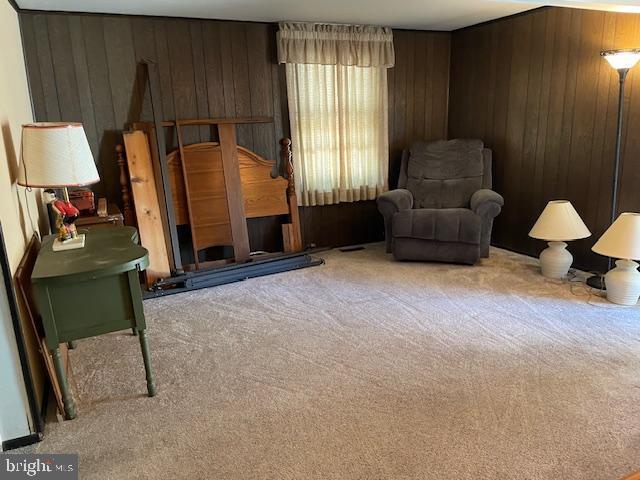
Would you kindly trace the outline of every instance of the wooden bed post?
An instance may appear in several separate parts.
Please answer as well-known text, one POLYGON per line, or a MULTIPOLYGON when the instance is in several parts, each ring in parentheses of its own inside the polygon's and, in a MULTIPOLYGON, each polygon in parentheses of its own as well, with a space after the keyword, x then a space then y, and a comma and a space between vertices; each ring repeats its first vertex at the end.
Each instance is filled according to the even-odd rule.
POLYGON ((303 249, 300 227, 299 215, 295 185, 294 170, 292 161, 291 140, 287 138, 280 139, 281 151, 281 155, 288 181, 287 192, 287 199, 289 207, 290 223, 282 225, 282 229, 284 248, 284 252, 297 252, 303 249))
POLYGON ((129 189, 129 177, 128 175, 126 161, 123 154, 124 149, 122 144, 117 144, 115 148, 117 156, 117 160, 120 170, 119 182, 120 182, 121 191, 123 206, 124 224, 131 226, 135 226, 131 201, 131 197, 129 189))

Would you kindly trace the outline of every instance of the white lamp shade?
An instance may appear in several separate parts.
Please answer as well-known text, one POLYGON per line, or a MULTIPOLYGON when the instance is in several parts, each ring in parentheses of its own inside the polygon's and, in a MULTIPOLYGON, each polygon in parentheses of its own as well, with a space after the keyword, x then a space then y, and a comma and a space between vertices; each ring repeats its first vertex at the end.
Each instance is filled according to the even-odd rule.
POLYGON ((95 183, 100 180, 95 164, 82 124, 78 123, 49 122, 23 125, 20 163, 17 182, 21 185, 35 187, 60 187, 81 186, 95 183))
POLYGON ((623 50, 611 50, 603 51, 601 54, 609 63, 613 68, 618 69, 629 69, 636 65, 636 64, 640 59, 640 49, 625 49, 623 50))
POLYGON ((594 252, 608 257, 632 260, 640 260, 640 213, 625 212, 621 214, 609 228, 604 233, 592 248, 594 252))
POLYGON ((589 237, 591 233, 582 220, 575 209, 569 201, 565 200, 554 200, 549 202, 545 208, 529 233, 529 237, 550 241, 566 241, 579 239, 589 237))

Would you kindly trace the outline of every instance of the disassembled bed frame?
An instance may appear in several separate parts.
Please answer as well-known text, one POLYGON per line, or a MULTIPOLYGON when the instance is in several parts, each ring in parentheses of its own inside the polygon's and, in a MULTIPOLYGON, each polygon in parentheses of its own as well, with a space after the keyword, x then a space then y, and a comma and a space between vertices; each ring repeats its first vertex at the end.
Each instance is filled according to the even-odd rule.
POLYGON ((191 232, 192 247, 196 270, 200 268, 198 256, 201 250, 214 246, 233 245, 235 261, 241 263, 249 260, 250 250, 246 219, 278 215, 289 215, 290 222, 282 225, 284 251, 288 253, 302 250, 298 210, 291 160, 290 139, 281 140, 283 161, 289 173, 287 180, 281 176, 272 179, 271 174, 276 165, 275 161, 267 160, 247 149, 236 144, 235 125, 241 123, 261 123, 272 122, 270 118, 256 118, 199 120, 163 122, 164 127, 176 127, 179 148, 166 156, 173 195, 175 220, 177 225, 189 225, 191 232), (219 133, 219 142, 209 142, 183 145, 182 126, 216 125, 219 133))
POLYGON ((157 64, 143 61, 154 121, 133 123, 133 132, 123 132, 127 160, 120 145, 116 148, 125 218, 132 222, 135 212, 142 242, 150 251, 150 266, 147 272, 148 296, 157 296, 216 285, 269 274, 321 264, 323 260, 314 258, 303 250, 289 139, 281 139, 281 159, 287 176, 270 176, 277 163, 236 144, 236 124, 273 122, 270 117, 231 118, 161 121, 157 64), (286 215, 289 220, 282 225, 284 253, 251 256, 246 219, 273 215, 286 215), (217 128, 219 141, 184 145, 183 127, 204 126, 217 128), (189 224, 194 264, 185 266, 182 261, 177 226, 189 224), (199 253, 210 246, 233 246, 234 258, 207 262, 200 262, 199 253), (167 154, 164 128, 175 128, 179 149, 167 154))

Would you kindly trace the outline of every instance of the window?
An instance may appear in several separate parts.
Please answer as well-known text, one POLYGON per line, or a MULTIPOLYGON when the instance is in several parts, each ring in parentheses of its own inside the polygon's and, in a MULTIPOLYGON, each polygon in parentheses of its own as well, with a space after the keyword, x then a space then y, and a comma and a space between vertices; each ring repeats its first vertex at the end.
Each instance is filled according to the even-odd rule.
POLYGON ((281 63, 286 63, 286 72, 294 167, 297 193, 301 205, 309 206, 374 199, 387 188, 388 168, 388 135, 387 68, 393 55, 390 30, 376 27, 363 27, 309 24, 281 24, 279 35, 279 55, 281 63))

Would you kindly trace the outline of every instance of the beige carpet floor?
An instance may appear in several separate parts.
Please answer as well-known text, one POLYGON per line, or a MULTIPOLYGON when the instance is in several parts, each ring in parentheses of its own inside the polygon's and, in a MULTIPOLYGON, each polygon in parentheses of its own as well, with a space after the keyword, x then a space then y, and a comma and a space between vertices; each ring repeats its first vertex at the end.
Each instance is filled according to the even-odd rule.
POLYGON ((533 259, 493 248, 491 258, 474 267, 393 262, 376 243, 359 252, 325 252, 326 265, 144 302, 159 393, 155 399, 145 397, 144 373, 137 339, 126 332, 82 341, 71 355, 80 414, 76 420, 48 425, 45 440, 29 450, 79 453, 81 479, 585 479, 614 479, 640 466, 640 307, 615 307, 587 294, 583 286, 545 281, 538 273, 533 259))

